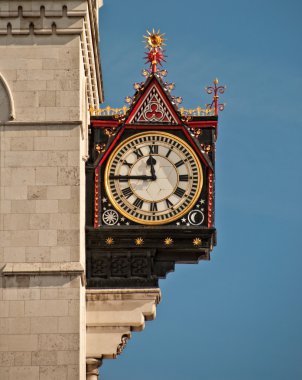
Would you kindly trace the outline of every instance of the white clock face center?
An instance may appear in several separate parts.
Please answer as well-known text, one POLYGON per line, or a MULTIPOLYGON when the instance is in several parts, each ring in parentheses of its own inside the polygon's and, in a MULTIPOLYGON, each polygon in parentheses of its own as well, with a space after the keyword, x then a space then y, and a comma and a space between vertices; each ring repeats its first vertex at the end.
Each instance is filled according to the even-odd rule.
POLYGON ((108 196, 114 207, 124 216, 138 223, 158 225, 168 223, 179 218, 191 209, 196 201, 201 191, 203 181, 202 170, 199 160, 191 147, 180 138, 169 133, 152 131, 141 133, 128 138, 115 149, 108 160, 105 173, 105 185, 108 196))
MULTIPOLYGON (((133 179, 129 181, 134 194, 139 197, 148 201, 154 201, 158 202, 170 196, 175 188, 177 184, 178 180, 178 174, 174 166, 167 158, 157 155, 153 155, 152 158, 157 162, 154 164, 154 168, 156 175, 156 180, 149 180, 145 181, 137 179, 138 180, 133 179)), ((148 157, 143 157, 134 164, 129 173, 131 176, 136 175, 151 175, 151 167, 147 165, 148 157)))

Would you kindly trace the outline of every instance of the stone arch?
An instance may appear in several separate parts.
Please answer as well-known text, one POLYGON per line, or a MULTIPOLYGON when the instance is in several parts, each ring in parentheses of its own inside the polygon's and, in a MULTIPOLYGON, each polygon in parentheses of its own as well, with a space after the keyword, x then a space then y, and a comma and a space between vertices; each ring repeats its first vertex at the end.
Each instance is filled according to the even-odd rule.
POLYGON ((0 122, 2 121, 3 122, 16 119, 15 118, 15 112, 14 103, 11 90, 7 82, 1 73, 0 74, 0 122))

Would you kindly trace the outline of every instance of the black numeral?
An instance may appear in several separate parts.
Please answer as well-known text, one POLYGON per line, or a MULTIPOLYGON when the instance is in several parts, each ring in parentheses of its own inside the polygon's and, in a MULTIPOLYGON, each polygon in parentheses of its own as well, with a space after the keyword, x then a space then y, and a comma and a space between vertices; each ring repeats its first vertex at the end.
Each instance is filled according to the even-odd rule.
POLYGON ((178 187, 177 188, 174 193, 176 195, 181 198, 185 193, 185 190, 182 189, 178 187))
POLYGON ((183 162, 185 161, 181 160, 176 163, 175 164, 176 167, 179 167, 185 163, 183 162))
POLYGON ((157 210, 158 212, 157 203, 155 202, 151 202, 150 205, 150 211, 156 212, 157 210))
POLYGON ((143 157, 143 153, 142 152, 139 148, 134 151, 133 152, 137 157, 138 158, 139 158, 143 157))
POLYGON ((166 201, 166 204, 168 208, 172 208, 173 206, 173 204, 168 198, 164 201, 166 201))
POLYGON ((134 201, 133 205, 138 208, 142 208, 144 201, 142 199, 138 198, 134 201))
POLYGON ((122 163, 122 164, 127 166, 130 167, 134 164, 130 163, 128 163, 125 159, 122 163))
POLYGON ((166 155, 167 159, 172 151, 172 148, 171 150, 170 148, 166 155))
POLYGON ((158 145, 149 145, 149 153, 152 154, 158 154, 159 149, 158 145))
POLYGON ((180 175, 179 177, 179 181, 188 181, 189 180, 189 176, 187 175, 180 175))
POLYGON ((129 198, 133 193, 130 187, 128 187, 122 190, 123 195, 127 198, 129 198))

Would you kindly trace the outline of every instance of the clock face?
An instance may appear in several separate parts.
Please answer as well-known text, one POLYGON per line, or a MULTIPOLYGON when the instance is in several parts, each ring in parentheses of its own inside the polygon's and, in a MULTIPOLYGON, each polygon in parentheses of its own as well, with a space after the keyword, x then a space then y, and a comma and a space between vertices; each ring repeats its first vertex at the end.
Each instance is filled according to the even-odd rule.
POLYGON ((117 146, 111 155, 106 166, 105 175, 105 188, 111 203, 121 214, 131 220, 141 224, 152 225, 166 224, 181 217, 191 209, 199 196, 203 186, 203 173, 199 160, 192 148, 181 139, 169 133, 152 131, 138 134, 127 139, 117 146))

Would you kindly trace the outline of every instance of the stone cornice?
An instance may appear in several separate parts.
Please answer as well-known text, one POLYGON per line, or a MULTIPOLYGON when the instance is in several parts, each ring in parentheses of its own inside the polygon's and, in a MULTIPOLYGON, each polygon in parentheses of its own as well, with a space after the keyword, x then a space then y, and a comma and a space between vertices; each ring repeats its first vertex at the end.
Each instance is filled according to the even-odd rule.
POLYGON ((84 269, 82 265, 78 262, 65 262, 63 263, 7 263, 2 270, 2 274, 5 276, 28 275, 80 275, 84 274, 84 269))
POLYGON ((86 12, 84 3, 86 2, 82 0, 64 0, 66 1, 59 0, 55 1, 51 0, 35 0, 31 1, 25 0, 11 0, 5 2, 1 1, 0 6, 0 17, 19 17, 20 13, 20 7, 22 8, 21 10, 24 17, 40 17, 41 9, 42 5, 45 9, 45 17, 62 17, 63 13, 62 6, 69 3, 73 3, 72 4, 71 8, 67 9, 67 16, 84 16, 86 12))
POLYGON ((23 127, 32 126, 78 126, 82 125, 82 120, 59 121, 49 121, 45 120, 47 121, 14 121, 0 122, 0 128, 4 126, 12 126, 10 127, 17 126, 23 127))
POLYGON ((24 35, 29 34, 41 35, 54 34, 81 34, 83 27, 83 19, 87 13, 87 5, 85 1, 78 2, 83 5, 74 10, 69 10, 68 6, 68 2, 59 0, 55 2, 47 0, 43 1, 44 0, 30 2, 22 0, 9 2, 9 9, 5 10, 3 5, 0 9, 0 34, 24 35))
POLYGON ((146 300, 150 299, 154 300, 156 304, 159 304, 161 299, 161 293, 159 288, 149 288, 145 289, 141 288, 132 288, 134 289, 128 288, 123 288, 119 289, 86 289, 86 301, 99 301, 118 300, 122 301, 123 300, 134 300, 142 299, 146 300))

